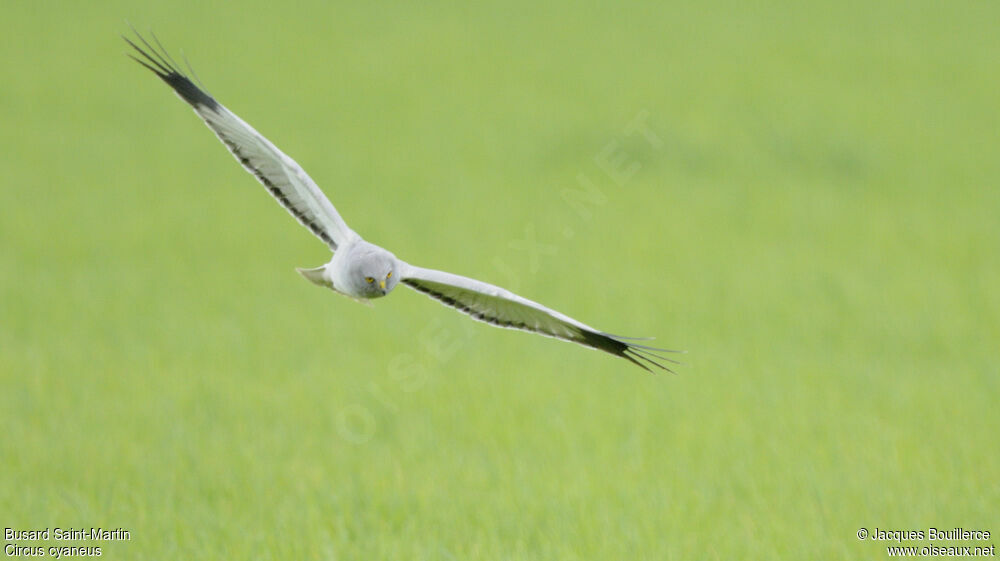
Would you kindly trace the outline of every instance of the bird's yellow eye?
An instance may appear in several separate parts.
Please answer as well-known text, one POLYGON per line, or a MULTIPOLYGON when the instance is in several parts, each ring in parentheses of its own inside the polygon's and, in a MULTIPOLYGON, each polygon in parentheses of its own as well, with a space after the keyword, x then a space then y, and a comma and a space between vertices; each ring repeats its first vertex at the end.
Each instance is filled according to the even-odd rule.
POLYGON ((374 278, 372 277, 367 277, 366 276, 365 281, 370 284, 374 282, 374 278))
POLYGON ((391 270, 386 276, 387 280, 389 278, 391 278, 392 274, 391 270))

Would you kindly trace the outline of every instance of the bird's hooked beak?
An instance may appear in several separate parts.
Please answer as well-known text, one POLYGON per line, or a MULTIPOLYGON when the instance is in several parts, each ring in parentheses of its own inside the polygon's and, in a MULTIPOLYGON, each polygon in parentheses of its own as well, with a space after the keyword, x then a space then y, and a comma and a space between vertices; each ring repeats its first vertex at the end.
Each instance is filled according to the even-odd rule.
POLYGON ((387 280, 383 279, 379 281, 379 286, 384 292, 386 288, 386 281, 387 280))

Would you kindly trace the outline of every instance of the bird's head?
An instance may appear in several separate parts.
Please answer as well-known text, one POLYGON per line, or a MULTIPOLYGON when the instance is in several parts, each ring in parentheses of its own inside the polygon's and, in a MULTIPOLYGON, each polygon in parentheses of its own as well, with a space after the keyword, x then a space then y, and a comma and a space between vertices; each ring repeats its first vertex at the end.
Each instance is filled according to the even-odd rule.
POLYGON ((358 264, 354 272, 354 283, 367 298, 377 298, 387 295, 396 285, 398 281, 398 275, 396 271, 396 259, 386 252, 366 255, 358 264))

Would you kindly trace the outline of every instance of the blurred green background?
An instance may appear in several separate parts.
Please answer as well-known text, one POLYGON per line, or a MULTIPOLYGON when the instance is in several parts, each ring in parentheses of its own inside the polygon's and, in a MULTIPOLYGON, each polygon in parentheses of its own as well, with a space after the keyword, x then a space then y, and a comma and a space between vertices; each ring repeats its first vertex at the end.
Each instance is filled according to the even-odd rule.
POLYGON ((886 543, 858 541, 857 528, 915 529, 964 527, 999 532, 1000 477, 997 344, 1000 339, 1000 77, 996 2, 504 3, 480 7, 402 3, 6 2, 0 54, 0 149, 5 167, 0 228, 0 526, 17 528, 98 527, 129 529, 131 542, 102 544, 108 559, 884 559, 886 543), (410 262, 492 281, 610 332, 656 336, 658 345, 689 350, 677 375, 649 375, 619 359, 555 341, 477 324, 404 287, 370 309, 308 284, 293 269, 324 264, 329 252, 282 210, 167 87, 123 55, 126 18, 143 31, 152 28, 175 56, 183 50, 211 93, 296 159, 321 186, 353 228, 410 262))

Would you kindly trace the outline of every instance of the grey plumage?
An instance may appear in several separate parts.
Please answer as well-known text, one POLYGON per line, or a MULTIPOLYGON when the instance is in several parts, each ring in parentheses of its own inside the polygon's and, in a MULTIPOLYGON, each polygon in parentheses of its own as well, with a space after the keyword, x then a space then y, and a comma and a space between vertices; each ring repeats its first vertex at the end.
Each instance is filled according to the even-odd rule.
POLYGON ((651 366, 670 371, 662 362, 677 363, 661 354, 672 351, 636 344, 634 339, 608 334, 497 286, 454 274, 413 266, 395 257, 391 252, 364 240, 346 224, 323 193, 301 167, 250 126, 196 85, 180 70, 154 36, 155 47, 136 32, 139 44, 123 36, 138 56, 128 55, 154 73, 173 89, 178 96, 191 106, 246 170, 255 176, 289 213, 334 251, 331 261, 322 267, 298 270, 308 280, 362 302, 387 295, 400 282, 413 290, 423 293, 480 321, 499 327, 522 330, 572 342, 622 357, 649 371, 651 366))

